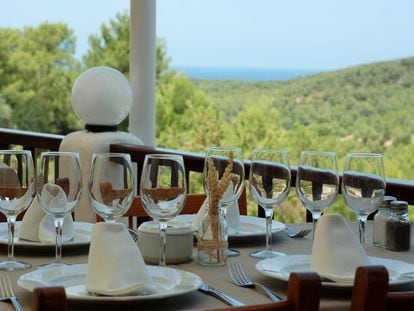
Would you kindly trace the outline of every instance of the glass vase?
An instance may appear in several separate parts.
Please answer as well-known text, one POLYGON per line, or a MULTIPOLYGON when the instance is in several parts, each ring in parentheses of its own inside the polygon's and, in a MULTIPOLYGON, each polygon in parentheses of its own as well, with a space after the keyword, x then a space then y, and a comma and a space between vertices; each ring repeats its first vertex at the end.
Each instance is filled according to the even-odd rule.
POLYGON ((198 252, 197 256, 199 264, 206 266, 221 266, 225 264, 227 260, 228 238, 228 228, 224 213, 224 206, 219 206, 216 213, 212 213, 207 206, 205 215, 202 218, 199 226, 197 248, 198 252))

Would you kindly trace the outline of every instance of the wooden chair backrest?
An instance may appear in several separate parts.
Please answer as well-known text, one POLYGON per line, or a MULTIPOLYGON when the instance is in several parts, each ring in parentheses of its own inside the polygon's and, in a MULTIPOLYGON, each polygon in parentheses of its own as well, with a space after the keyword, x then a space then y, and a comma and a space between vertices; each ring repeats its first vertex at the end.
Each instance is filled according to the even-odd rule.
POLYGON ((31 298, 31 311, 67 311, 67 299, 64 287, 44 287, 42 288, 35 288, 32 293, 31 298))
MULTIPOLYGON (((27 189, 28 188, 16 187, 0 187, 0 196, 7 197, 10 199, 12 199, 17 198, 22 196, 26 193, 27 189)), ((6 217, 4 214, 0 213, 0 222, 4 222, 7 221, 6 217)), ((22 213, 18 215, 17 220, 21 220, 24 214, 25 213, 22 213)))
POLYGON ((22 196, 26 193, 27 189, 28 188, 16 187, 0 187, 0 196, 4 197, 8 197, 10 200, 21 197, 22 196))
POLYGON ((300 273, 291 273, 289 278, 287 299, 282 301, 263 304, 252 305, 241 307, 210 309, 216 311, 230 311, 232 310, 249 311, 315 311, 319 310, 320 294, 321 280, 318 274, 311 272, 302 272, 300 273))
POLYGON ((405 311, 414 310, 414 292, 388 292, 389 283, 388 270, 383 266, 367 266, 363 267, 357 267, 352 294, 351 311, 377 311, 394 310, 405 311))

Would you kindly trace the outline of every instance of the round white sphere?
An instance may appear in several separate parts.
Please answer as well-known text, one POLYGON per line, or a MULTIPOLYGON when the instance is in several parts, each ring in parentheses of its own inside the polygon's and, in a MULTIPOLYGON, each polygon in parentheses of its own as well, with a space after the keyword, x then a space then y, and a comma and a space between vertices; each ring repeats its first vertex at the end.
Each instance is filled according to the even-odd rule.
POLYGON ((129 82, 121 72, 110 67, 102 66, 98 66, 87 70, 80 75, 76 80, 72 89, 72 105, 75 112, 86 124, 95 125, 118 125, 129 113, 132 102, 132 91, 129 82))

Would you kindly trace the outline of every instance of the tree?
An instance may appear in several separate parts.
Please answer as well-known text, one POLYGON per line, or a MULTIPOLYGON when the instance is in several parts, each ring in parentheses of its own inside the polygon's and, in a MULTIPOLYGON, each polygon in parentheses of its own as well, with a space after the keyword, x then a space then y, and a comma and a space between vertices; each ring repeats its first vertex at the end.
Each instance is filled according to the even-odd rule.
MULTIPOLYGON (((91 35, 89 38, 89 48, 86 54, 83 58, 84 66, 87 68, 104 65, 112 67, 118 70, 128 77, 129 73, 129 39, 130 17, 126 12, 123 13, 117 13, 115 19, 112 19, 107 23, 102 24, 99 35, 91 35)), ((156 79, 158 80, 167 73, 170 60, 166 55, 166 48, 164 40, 157 40, 156 53, 156 79)))
MULTIPOLYGON (((219 114, 203 92, 195 89, 193 84, 187 77, 180 75, 169 69, 170 59, 167 55, 165 41, 158 39, 156 50, 156 77, 157 81, 156 90, 156 141, 158 146, 197 151, 203 150, 210 144, 217 143, 220 139, 220 132, 218 128, 219 114), (205 121, 206 116, 214 117, 214 120, 205 121)), ((85 67, 90 67, 106 65, 117 69, 127 76, 129 72, 129 15, 125 13, 118 13, 115 18, 102 25, 100 34, 90 36, 89 41, 90 47, 83 59, 85 67)), ((128 119, 121 123, 120 129, 127 130, 128 119)))
POLYGON ((80 125, 73 112, 70 99, 70 92, 74 79, 78 75, 79 65, 74 57, 75 45, 75 38, 72 31, 65 24, 54 24, 44 23, 36 27, 27 27, 22 30, 12 29, 0 29, 0 72, 1 70, 0 92, 12 110, 12 124, 21 129, 53 133, 66 133, 78 128, 80 125))
POLYGON ((220 145, 224 134, 222 125, 223 121, 220 112, 215 105, 209 101, 204 92, 194 89, 193 85, 190 80, 185 77, 176 77, 163 87, 163 94, 157 93, 157 144, 160 146, 191 151, 204 151, 208 145, 220 145))
POLYGON ((10 128, 14 127, 12 121, 12 110, 5 100, 5 99, 0 96, 0 126, 3 127, 10 128))

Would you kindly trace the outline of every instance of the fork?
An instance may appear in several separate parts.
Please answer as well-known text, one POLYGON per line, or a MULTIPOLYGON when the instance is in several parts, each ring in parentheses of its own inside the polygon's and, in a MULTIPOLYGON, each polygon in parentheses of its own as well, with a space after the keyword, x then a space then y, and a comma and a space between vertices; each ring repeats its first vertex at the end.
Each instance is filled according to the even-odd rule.
POLYGON ((134 242, 137 242, 138 240, 138 232, 136 230, 128 228, 128 231, 130 235, 134 242))
POLYGON ((237 263, 229 263, 228 266, 229 273, 234 284, 238 286, 244 287, 248 287, 253 288, 257 286, 257 287, 261 288, 272 301, 278 301, 283 300, 283 298, 277 294, 273 292, 262 284, 252 282, 250 278, 245 274, 243 269, 241 265, 237 263))
POLYGON ((0 301, 4 301, 9 300, 11 301, 16 311, 24 311, 17 298, 14 293, 11 282, 9 276, 5 275, 7 276, 1 276, 0 281, 0 292, 1 296, 0 297, 0 301))
POLYGON ((304 229, 300 230, 296 229, 286 226, 287 233, 290 238, 300 238, 304 237, 309 234, 312 230, 313 229, 304 229))
POLYGON ((201 291, 208 294, 213 296, 221 300, 231 306, 237 307, 244 306, 244 304, 234 298, 215 288, 204 282, 203 282, 199 289, 201 291))

